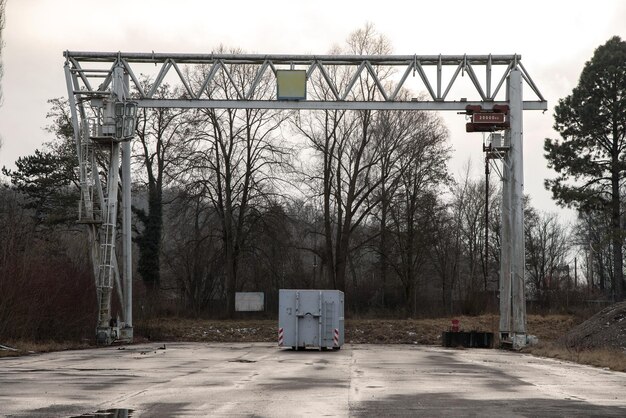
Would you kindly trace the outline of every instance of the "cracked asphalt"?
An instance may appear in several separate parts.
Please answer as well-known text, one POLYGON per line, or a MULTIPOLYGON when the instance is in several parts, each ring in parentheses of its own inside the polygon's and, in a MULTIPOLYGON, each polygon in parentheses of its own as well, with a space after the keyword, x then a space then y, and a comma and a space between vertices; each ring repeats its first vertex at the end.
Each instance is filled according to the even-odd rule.
POLYGON ((293 351, 278 348, 272 343, 156 343, 43 354, 25 357, 0 359, 0 415, 5 416, 88 417, 109 409, 109 416, 155 417, 164 416, 244 416, 267 417, 322 416, 427 416, 587 417, 626 417, 626 374, 572 363, 497 350, 459 350, 428 346, 396 345, 347 345, 338 351, 293 351))

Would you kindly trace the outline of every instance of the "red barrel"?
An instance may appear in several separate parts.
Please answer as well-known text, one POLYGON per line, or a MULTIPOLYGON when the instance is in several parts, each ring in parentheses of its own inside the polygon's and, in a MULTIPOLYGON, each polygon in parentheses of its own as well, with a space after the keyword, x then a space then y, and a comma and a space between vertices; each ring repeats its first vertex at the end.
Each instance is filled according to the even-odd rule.
POLYGON ((459 332, 459 320, 457 319, 452 319, 451 324, 451 332, 459 332))

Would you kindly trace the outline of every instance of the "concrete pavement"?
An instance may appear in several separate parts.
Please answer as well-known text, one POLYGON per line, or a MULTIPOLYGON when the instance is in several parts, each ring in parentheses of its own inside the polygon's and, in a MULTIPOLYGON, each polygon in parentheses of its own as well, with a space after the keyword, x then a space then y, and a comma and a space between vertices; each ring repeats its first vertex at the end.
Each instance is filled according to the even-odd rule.
POLYGON ((156 343, 129 346, 51 353, 26 357, 0 359, 0 416, 94 416, 95 411, 114 410, 109 416, 153 417, 158 416, 425 416, 565 416, 569 417, 606 416, 626 417, 626 374, 565 362, 496 350, 457 350, 434 347, 398 345, 347 345, 339 351, 303 351, 280 350, 268 343, 217 344, 183 343, 156 343))

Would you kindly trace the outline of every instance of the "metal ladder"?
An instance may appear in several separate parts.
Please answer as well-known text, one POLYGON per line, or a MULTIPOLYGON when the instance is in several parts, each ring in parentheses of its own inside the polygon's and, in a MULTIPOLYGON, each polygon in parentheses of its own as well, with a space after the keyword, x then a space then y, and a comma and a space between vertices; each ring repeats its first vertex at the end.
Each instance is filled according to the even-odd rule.
POLYGON ((98 342, 102 344, 109 344, 113 338, 117 338, 117 335, 111 335, 111 305, 113 282, 117 274, 117 264, 115 247, 116 239, 117 213, 117 198, 119 174, 118 172, 120 152, 120 145, 111 140, 111 161, 108 174, 106 196, 101 195, 104 221, 100 227, 100 246, 99 267, 97 273, 96 285, 99 298, 99 306, 97 336, 98 342))
POLYGON ((100 258, 101 262, 98 271, 98 279, 96 284, 100 298, 99 303, 99 309, 98 322, 99 326, 108 326, 108 322, 110 318, 111 300, 112 287, 114 271, 115 243, 115 224, 108 218, 107 223, 103 224, 102 233, 101 237, 102 241, 100 246, 101 254, 100 258))

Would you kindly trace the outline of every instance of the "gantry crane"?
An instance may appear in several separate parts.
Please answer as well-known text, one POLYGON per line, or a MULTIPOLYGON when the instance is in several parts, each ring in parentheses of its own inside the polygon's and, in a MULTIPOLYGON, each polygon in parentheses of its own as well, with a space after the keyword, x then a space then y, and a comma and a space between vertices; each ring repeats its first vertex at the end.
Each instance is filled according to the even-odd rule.
POLYGON ((508 146, 502 152, 503 205, 502 212, 502 244, 500 286, 500 339, 517 348, 527 345, 524 279, 522 110, 547 110, 547 103, 523 65, 519 55, 276 55, 246 54, 192 54, 89 52, 65 51, 65 71, 78 157, 81 189, 80 221, 88 226, 94 272, 98 292, 99 314, 96 334, 99 342, 105 344, 118 339, 132 340, 132 278, 130 190, 130 142, 137 107, 284 109, 317 110, 399 110, 461 111, 470 114, 483 114, 472 122, 474 131, 490 125, 489 131, 503 130, 508 146), (118 267, 116 247, 118 190, 120 160, 122 192, 122 268, 118 267), (184 89, 184 98, 168 99, 155 97, 155 93, 169 76, 184 89), (427 99, 403 99, 400 93, 412 73, 428 94, 427 99), (360 101, 355 92, 362 77, 370 78, 378 91, 378 100, 360 101), (222 82, 230 83, 237 95, 232 98, 215 98, 211 94, 218 73, 223 74, 222 82), (231 69, 239 65, 253 67, 256 74, 245 86, 236 85, 231 69), (449 99, 450 91, 466 74, 474 98, 449 99), (136 67, 151 63, 156 70, 151 88, 147 89, 138 80, 136 67), (325 83, 326 97, 306 98, 306 87, 315 72, 319 83, 325 83), (346 85, 338 86, 330 76, 329 67, 350 67, 352 75, 346 85), (379 79, 376 69, 380 67, 399 69, 397 81, 391 87, 379 79), (186 69, 196 65, 207 65, 205 77, 197 86, 192 83, 186 69), (276 94, 261 96, 257 88, 261 80, 268 78, 277 84, 276 94), (120 321, 110 312, 113 288, 117 289, 122 308, 120 321), (106 188, 96 168, 96 155, 107 156, 106 188), (290 85, 286 94, 281 95, 281 78, 304 83, 300 93, 290 85), (522 84, 530 88, 536 99, 527 102, 522 99, 522 84), (503 112, 506 108, 505 118, 494 114, 503 112), (130 101, 130 86, 134 92, 130 101))

